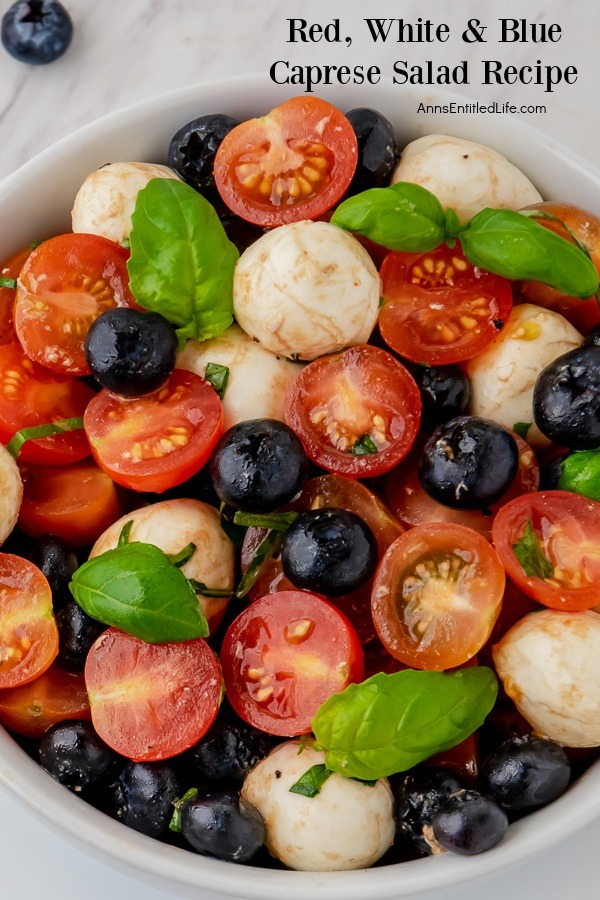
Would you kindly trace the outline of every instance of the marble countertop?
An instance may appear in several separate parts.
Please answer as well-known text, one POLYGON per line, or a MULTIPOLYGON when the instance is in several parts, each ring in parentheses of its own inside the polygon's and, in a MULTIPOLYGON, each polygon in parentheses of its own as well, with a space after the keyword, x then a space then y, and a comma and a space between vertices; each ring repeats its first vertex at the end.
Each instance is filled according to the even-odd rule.
MULTIPOLYGON (((51 143, 101 115, 141 99, 188 84, 267 69, 278 58, 297 64, 378 65, 390 75, 394 61, 405 59, 412 66, 430 58, 435 66, 467 60, 472 74, 471 84, 452 88, 477 101, 547 106, 545 114, 518 114, 553 138, 600 166, 600 118, 597 114, 597 41, 600 13, 595 0, 529 0, 508 11, 505 0, 463 0, 452 4, 386 0, 366 4, 360 0, 228 0, 214 3, 198 0, 63 0, 74 20, 75 38, 66 56, 47 67, 27 67, 0 50, 0 178, 6 176, 51 143), (488 86, 479 84, 482 59, 498 59, 517 68, 540 60, 543 65, 577 66, 578 82, 558 85, 551 94, 536 85, 488 86), (401 17, 415 24, 419 16, 450 25, 452 35, 447 43, 411 45, 397 43, 373 44, 363 20, 365 16, 401 17), (529 22, 559 23, 563 33, 558 44, 495 44, 499 16, 527 17, 529 22), (343 33, 352 37, 352 45, 286 44, 289 16, 322 23, 339 16, 343 33), (471 17, 488 26, 489 43, 464 44, 459 37, 471 17)), ((146 886, 81 853, 19 806, 4 788, 0 788, 0 835, 3 893, 19 890, 21 897, 44 896, 66 900, 99 900, 109 895, 137 900, 163 900, 174 895, 162 886, 146 886)), ((597 897, 597 882, 592 867, 600 837, 600 820, 520 870, 493 880, 484 887, 489 900, 543 893, 547 900, 561 900, 567 893, 578 898, 597 897)), ((481 895, 481 887, 435 894, 437 900, 473 900, 481 895)), ((10 0, 0 0, 0 15, 10 6, 10 0)), ((482 139, 485 143, 485 122, 482 118, 482 139)))

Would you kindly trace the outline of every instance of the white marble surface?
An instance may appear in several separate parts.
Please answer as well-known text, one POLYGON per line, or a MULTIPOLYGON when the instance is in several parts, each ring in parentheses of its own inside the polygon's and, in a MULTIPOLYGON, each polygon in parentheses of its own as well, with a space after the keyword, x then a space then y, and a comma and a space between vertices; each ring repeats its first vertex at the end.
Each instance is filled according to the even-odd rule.
MULTIPOLYGON (((98 116, 154 94, 196 82, 267 69, 278 58, 300 63, 376 64, 389 73, 395 59, 406 59, 412 64, 431 58, 435 65, 471 61, 473 83, 456 89, 480 102, 507 101, 516 104, 546 104, 546 115, 527 115, 526 120, 600 166, 600 119, 598 112, 598 42, 600 11, 596 0, 486 0, 455 0, 451 3, 384 0, 367 3, 353 0, 198 0, 63 0, 72 13, 76 32, 67 56, 48 67, 26 67, 0 51, 0 177, 7 175, 46 146, 98 116), (508 87, 479 85, 480 60, 488 58, 519 66, 540 60, 545 64, 578 66, 579 78, 575 85, 559 85, 550 95, 534 85, 508 87), (372 44, 362 18, 366 16, 401 17, 415 23, 418 16, 451 25, 452 35, 448 43, 424 45, 372 44), (557 44, 494 44, 500 15, 562 25, 563 37, 557 44), (286 44, 288 16, 324 23, 335 16, 341 17, 343 33, 353 37, 352 46, 286 44), (468 19, 476 17, 489 26, 490 43, 467 46, 459 39, 468 19)), ((74 849, 18 805, 0 788, 0 849, 2 894, 70 900, 105 900, 106 896, 139 900, 166 900, 172 893, 123 876, 74 849)), ((594 825, 518 871, 498 878, 484 888, 489 900, 544 894, 546 900, 598 897, 597 881, 593 866, 600 837, 600 818, 594 825)), ((481 887, 436 894, 436 900, 473 900, 481 896, 481 887)), ((1 0, 0 14, 11 4, 1 0)), ((482 117, 482 139, 485 143, 485 121, 482 117)), ((376 106, 377 89, 373 87, 373 102, 376 106)))

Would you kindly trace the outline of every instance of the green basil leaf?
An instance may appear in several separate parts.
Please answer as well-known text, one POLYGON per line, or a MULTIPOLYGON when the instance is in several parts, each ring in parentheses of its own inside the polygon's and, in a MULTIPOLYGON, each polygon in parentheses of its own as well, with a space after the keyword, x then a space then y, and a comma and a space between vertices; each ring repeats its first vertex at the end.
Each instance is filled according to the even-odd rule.
POLYGON ((198 789, 194 788, 191 788, 179 799, 174 802, 174 810, 171 821, 169 825, 169 829, 179 834, 181 830, 181 808, 188 800, 195 799, 198 795, 198 789))
POLYGON ((208 381, 222 400, 229 382, 230 371, 228 367, 215 363, 210 362, 206 364, 204 379, 208 381))
POLYGON ((532 426, 532 422, 516 422, 513 426, 512 430, 524 440, 526 440, 529 430, 532 426))
POLYGON ((309 769, 290 787, 289 792, 299 794, 309 798, 313 798, 319 794, 324 784, 330 776, 334 773, 327 768, 325 764, 316 764, 309 769))
POLYGON ((543 580, 552 576, 554 570, 551 562, 545 555, 538 537, 534 530, 531 519, 527 524, 523 535, 520 540, 512 545, 515 555, 527 577, 536 577, 543 580))
POLYGON ((327 700, 320 708, 311 723, 317 742, 326 749, 326 766, 339 774, 364 780, 374 780, 407 770, 434 754, 455 746, 479 728, 494 705, 498 687, 494 673, 487 667, 471 667, 447 674, 430 671, 405 670, 391 675, 377 674, 361 684, 353 684, 327 700))
POLYGON ((590 258, 576 246, 528 217, 512 210, 484 209, 470 220, 459 234, 463 252, 472 264, 493 273, 510 279, 540 281, 568 295, 584 298, 592 296, 598 289, 599 284, 598 273, 590 258))
POLYGON ((79 417, 75 417, 56 422, 25 428, 15 434, 6 446, 6 448, 13 458, 17 459, 24 443, 29 440, 37 440, 71 431, 83 429, 83 418, 79 417))
POLYGON ((296 512, 257 514, 239 511, 234 514, 233 520, 235 525, 246 527, 254 527, 270 529, 283 532, 287 531, 300 514, 296 512))
POLYGON ((353 455, 357 456, 368 455, 373 455, 378 453, 378 449, 377 445, 369 435, 365 434, 358 438, 348 452, 353 455))
POLYGON ((13 290, 16 289, 17 283, 15 279, 6 277, 0 277, 0 289, 4 288, 13 290))
POLYGON ((130 534, 134 523, 133 520, 128 520, 130 521, 126 522, 121 531, 118 540, 117 547, 123 546, 129 543, 130 539, 130 534))
POLYGON ((585 450, 571 453, 561 464, 561 476, 556 489, 574 492, 600 502, 600 450, 585 450))
POLYGON ((171 564, 163 551, 153 545, 132 541, 89 560, 76 570, 69 587, 76 602, 91 617, 107 625, 116 627, 149 643, 181 641, 208 636, 209 629, 195 592, 184 574, 171 564))
POLYGON ((128 267, 132 292, 141 307, 161 314, 175 326, 181 343, 189 337, 201 341, 220 335, 232 323, 232 295, 233 273, 238 254, 237 249, 228 239, 216 213, 211 204, 191 187, 173 179, 153 179, 139 192, 132 218, 133 227, 130 235, 131 251, 128 267))
POLYGON ((399 182, 384 188, 373 188, 347 199, 339 205, 331 218, 332 223, 345 230, 365 236, 389 250, 415 252, 433 250, 445 240, 445 215, 441 204, 433 194, 419 185, 406 182, 399 182))

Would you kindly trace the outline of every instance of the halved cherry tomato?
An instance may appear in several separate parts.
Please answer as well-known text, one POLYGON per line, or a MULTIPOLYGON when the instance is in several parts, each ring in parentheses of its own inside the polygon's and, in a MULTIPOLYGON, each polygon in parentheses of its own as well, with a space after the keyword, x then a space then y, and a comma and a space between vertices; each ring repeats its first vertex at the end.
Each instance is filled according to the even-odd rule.
MULTIPOLYGON (((14 326, 14 308, 16 293, 16 288, 0 288, 0 345, 18 341, 14 326)), ((32 251, 29 246, 16 252, 0 264, 0 277, 17 281, 22 268, 32 251)))
POLYGON ((390 473, 385 482, 384 495, 390 507, 405 525, 411 526, 435 522, 450 522, 468 527, 477 531, 491 541, 493 519, 501 508, 513 498, 538 489, 540 477, 539 467, 535 454, 526 442, 518 434, 513 433, 519 452, 519 467, 511 486, 504 496, 492 506, 489 515, 477 510, 460 510, 447 507, 437 502, 426 493, 421 485, 418 475, 418 464, 422 449, 422 441, 415 447, 404 461, 390 473))
POLYGON ((379 316, 379 325, 383 339, 395 352, 412 361, 430 364, 447 364, 469 359, 480 353, 491 343, 508 319, 512 306, 512 289, 508 280, 473 267, 466 259, 458 245, 451 249, 444 245, 433 251, 417 254, 393 252, 387 256, 381 269, 383 303, 379 316))
MULTIPOLYGON (((585 245, 598 271, 600 272, 600 218, 586 210, 564 203, 548 201, 533 205, 527 209, 536 209, 559 220, 536 218, 536 222, 573 243, 573 234, 585 245)), ((600 322, 600 306, 596 297, 586 300, 566 295, 540 282, 523 282, 521 286, 521 293, 527 302, 553 310, 562 315, 579 331, 586 334, 600 322)))
POLYGON ((225 204, 238 216, 256 224, 270 227, 318 217, 331 208, 344 193, 351 182, 357 163, 357 139, 350 123, 342 113, 326 101, 313 97, 302 96, 288 100, 276 107, 266 116, 249 120, 236 127, 225 137, 216 154, 214 171, 217 188, 225 204))
POLYGON ((6 727, 24 736, 39 739, 50 726, 66 720, 90 720, 89 702, 83 676, 66 672, 54 663, 47 671, 28 684, 0 691, 0 722, 6 727))
POLYGON ((100 737, 117 752, 135 761, 155 761, 178 755, 196 743, 206 732, 216 717, 221 699, 221 680, 217 658, 204 639, 198 639, 177 643, 149 644, 111 627, 100 636, 89 651, 85 668, 85 681, 89 697, 93 724, 100 737))
MULTIPOLYGON (((0 346, 0 442, 7 444, 17 431, 28 427, 46 424, 83 415, 87 405, 94 394, 93 390, 81 381, 55 374, 31 361, 25 354, 19 344, 14 343, 0 346)), ((27 441, 23 446, 19 456, 19 462, 52 465, 60 465, 80 460, 91 454, 84 430, 78 430, 46 438, 27 441)))
POLYGON ((263 597, 242 611, 226 633, 221 650, 221 662, 228 698, 235 711, 248 723, 270 734, 282 736, 291 736, 308 733, 311 727, 311 720, 323 702, 352 683, 362 680, 364 669, 363 653, 358 636, 345 616, 325 599, 307 592, 283 591, 263 597))
POLYGON ((493 543, 508 575, 526 594, 547 607, 569 611, 582 611, 597 605, 600 594, 600 503, 568 491, 548 491, 523 495, 504 506, 497 515, 493 527, 493 543), (515 544, 519 547, 518 553, 525 556, 525 565, 515 556, 515 544))
POLYGON ((411 375, 397 360, 384 350, 368 345, 360 345, 339 353, 318 359, 306 365, 291 385, 286 396, 285 421, 299 436, 310 459, 320 466, 332 472, 354 478, 366 478, 386 473, 407 455, 415 439, 419 427, 421 404, 419 389, 411 375))
POLYGON ((124 492, 120 491, 110 477, 97 467, 91 459, 70 466, 52 467, 28 467, 22 470, 24 494, 18 521, 19 526, 26 534, 35 537, 49 534, 64 540, 72 546, 85 546, 91 544, 121 515, 124 503, 124 492))
POLYGON ((10 688, 33 681, 49 667, 58 654, 58 632, 52 610, 52 594, 48 582, 40 570, 30 562, 17 556, 0 553, 0 689, 10 688))
POLYGON ((139 491, 162 492, 188 479, 206 463, 223 430, 223 409, 217 394, 208 382, 192 372, 176 369, 163 387, 141 397, 123 398, 104 389, 94 396, 85 413, 84 424, 94 457, 99 466, 118 484, 139 491))
POLYGON ((499 614, 506 578, 499 559, 490 544, 478 533, 460 525, 441 523, 417 526, 396 540, 387 551, 376 574, 372 597, 373 619, 382 643, 393 656, 410 666, 421 669, 444 670, 461 665, 473 657, 486 642, 499 614))
POLYGON ((126 267, 129 251, 104 237, 79 233, 61 235, 44 242, 32 252, 21 272, 17 288, 14 316, 17 335, 28 356, 41 365, 63 374, 86 375, 90 371, 84 356, 84 341, 91 324, 104 311, 119 306, 135 306, 135 300, 129 289, 129 278, 126 267))

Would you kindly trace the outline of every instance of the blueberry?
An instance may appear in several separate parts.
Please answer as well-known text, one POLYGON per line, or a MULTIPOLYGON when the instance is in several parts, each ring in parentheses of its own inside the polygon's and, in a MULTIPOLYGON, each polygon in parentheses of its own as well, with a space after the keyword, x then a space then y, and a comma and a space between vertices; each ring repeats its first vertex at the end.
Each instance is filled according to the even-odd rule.
POLYGON ((583 342, 583 346, 595 346, 600 347, 600 324, 597 325, 588 333, 583 342))
POLYGON ((512 434, 506 429, 494 422, 476 417, 462 416, 438 427, 425 446, 419 463, 418 472, 422 487, 436 501, 446 506, 461 509, 485 509, 500 499, 510 486, 517 472, 519 460, 517 444, 512 434))
POLYGON ((419 386, 423 405, 422 412, 422 423, 433 428, 447 422, 463 413, 468 405, 471 393, 471 387, 469 378, 455 366, 431 366, 427 367, 415 366, 414 376, 419 386))
POLYGON ((88 652, 95 640, 105 631, 107 626, 91 618, 72 599, 56 614, 56 622, 59 634, 59 651, 57 660, 62 667, 70 672, 83 672, 88 652))
POLYGON ((68 587, 73 574, 79 566, 77 558, 69 546, 61 540, 51 536, 39 538, 36 546, 35 561, 48 581, 52 592, 54 609, 59 609, 73 599, 68 587))
POLYGON ((292 430, 280 421, 269 419, 257 419, 239 423, 228 430, 219 441, 212 457, 210 469, 214 489, 221 500, 229 506, 249 512, 270 512, 290 501, 300 492, 307 474, 308 463, 301 443, 292 430))
POLYGON ((243 723, 217 721, 193 749, 193 757, 196 769, 207 781, 224 781, 229 780, 242 781, 250 770, 267 755, 271 742, 267 735, 243 723))
POLYGON ((180 826, 182 835, 198 853, 233 862, 248 862, 265 841, 265 822, 257 809, 231 792, 220 792, 184 801, 180 808, 180 826))
POLYGON ((460 781, 451 773, 443 769, 423 769, 404 776, 400 782, 394 785, 394 792, 396 799, 396 818, 399 830, 422 852, 430 853, 431 849, 423 835, 423 828, 430 825, 440 808, 452 794, 460 791, 463 787, 460 781))
POLYGON ((72 21, 66 9, 56 0, 17 0, 3 16, 0 34, 3 45, 7 52, 19 61, 35 65, 53 62, 66 51, 71 41, 73 30, 72 21))
POLYGON ((562 465, 568 454, 564 454, 559 457, 551 461, 540 467, 540 479, 539 490, 553 490, 557 488, 562 475, 562 465))
POLYGON ((213 171, 216 152, 226 135, 239 124, 235 119, 223 114, 208 114, 192 120, 178 130, 171 140, 168 153, 168 165, 180 174, 184 181, 211 200, 218 197, 213 171))
POLYGON ((482 785, 485 791, 491 795, 496 802, 508 809, 517 810, 544 806, 560 796, 567 788, 570 780, 571 768, 567 755, 561 746, 552 741, 528 735, 520 735, 511 738, 503 743, 485 762, 482 771, 482 785))
POLYGON ((374 187, 387 187, 400 157, 400 150, 395 137, 393 127, 387 118, 375 109, 367 108, 356 108, 349 111, 346 115, 355 133, 358 143, 358 161, 356 170, 348 193, 355 194, 374 187))
POLYGON ((600 447, 600 347, 588 344, 562 355, 547 366, 539 375, 534 388, 533 409, 535 423, 543 434, 555 443, 576 450, 595 449, 600 447))
POLYGON ((40 762, 43 768, 64 785, 77 791, 107 776, 117 767, 119 756, 100 739, 90 723, 81 721, 71 721, 53 726, 44 735, 40 744, 40 762))
POLYGON ((109 788, 111 799, 111 814, 132 829, 157 839, 167 833, 173 813, 174 804, 180 793, 180 787, 172 769, 166 763, 137 763, 129 762, 125 766, 114 783, 109 788))
POLYGON ((342 509, 327 507, 302 513, 285 534, 281 550, 281 562, 284 575, 296 587, 331 596, 339 596, 349 593, 367 581, 374 572, 378 557, 377 543, 373 532, 359 516, 342 509))
POLYGON ((145 313, 131 308, 115 308, 107 311, 97 318, 90 327, 85 342, 85 356, 92 374, 102 386, 113 392, 130 397, 140 396, 156 389, 165 381, 174 369, 177 351, 177 337, 173 328, 161 314, 151 312, 145 313))
POLYGON ((441 847, 462 855, 474 855, 490 849, 500 842, 506 833, 508 826, 507 814, 493 801, 474 791, 462 790, 449 798, 442 806, 432 821, 433 834, 441 847))

